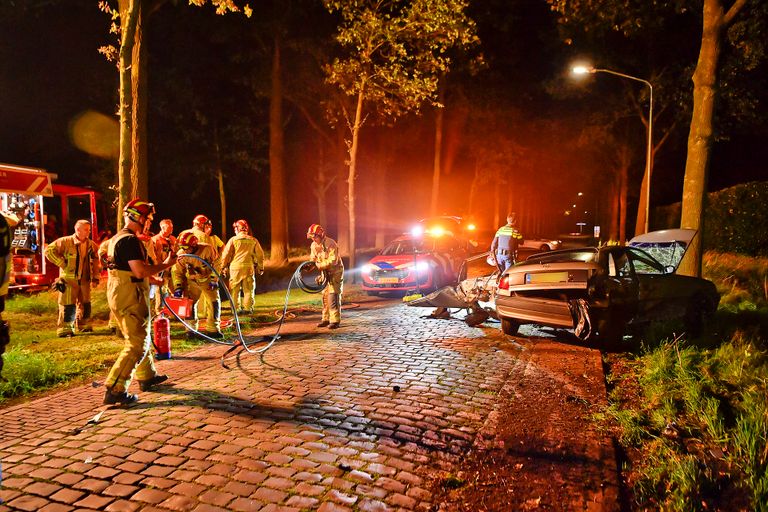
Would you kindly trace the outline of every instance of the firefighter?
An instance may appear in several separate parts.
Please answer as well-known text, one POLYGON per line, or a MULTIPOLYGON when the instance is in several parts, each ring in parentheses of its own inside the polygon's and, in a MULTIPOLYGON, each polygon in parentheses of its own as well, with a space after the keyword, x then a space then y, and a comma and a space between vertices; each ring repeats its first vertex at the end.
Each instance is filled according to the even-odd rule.
MULTIPOLYGON (((105 232, 100 240, 98 251, 98 255, 103 271, 108 271, 109 263, 107 255, 111 236, 109 232, 105 232)), ((110 310, 107 327, 109 333, 120 337, 122 339, 122 335, 119 331, 114 314, 110 310)))
POLYGON ((258 240, 249 234, 249 227, 247 221, 241 219, 232 224, 235 235, 229 239, 222 252, 221 263, 222 269, 229 274, 233 311, 240 313, 252 312, 252 304, 255 287, 254 274, 262 275, 264 271, 264 252, 258 240), (243 298, 242 304, 239 303, 239 295, 242 288, 243 298))
MULTIPOLYGON (((190 233, 194 234, 198 242, 203 244, 212 245, 209 234, 212 228, 212 223, 208 217, 202 214, 198 214, 193 220, 193 224, 192 228, 184 230, 179 234, 179 238, 186 233, 190 233)), ((214 251, 215 247, 213 247, 214 251)))
POLYGON ((522 240, 522 236, 516 227, 516 214, 512 212, 507 215, 507 224, 498 229, 491 244, 490 251, 501 273, 502 273, 516 262, 518 246, 522 240))
MULTIPOLYGON (((196 324, 195 329, 212 338, 219 338, 224 337, 220 330, 220 302, 218 290, 218 279, 209 266, 197 259, 182 254, 193 254, 202 259, 212 266, 217 266, 217 261, 214 255, 212 247, 205 243, 200 243, 197 238, 191 231, 180 233, 178 240, 178 259, 172 270, 172 278, 174 289, 174 297, 180 298, 185 294, 195 302, 194 308, 196 324), (205 314, 207 330, 201 330, 200 318, 205 314)), ((215 267, 218 273, 219 268, 215 267)))
POLYGON ((156 385, 166 381, 168 377, 157 373, 151 349, 150 324, 149 280, 157 280, 153 276, 175 264, 175 255, 171 254, 160 264, 149 264, 145 249, 138 237, 148 220, 152 220, 155 210, 153 204, 135 199, 125 205, 123 212, 126 226, 110 239, 107 254, 109 264, 107 290, 107 301, 125 340, 124 345, 105 382, 106 388, 104 404, 131 404, 139 398, 127 391, 134 373, 139 382, 141 391, 149 391, 156 385))
POLYGON ((322 327, 328 326, 329 329, 337 329, 340 324, 341 302, 343 287, 343 278, 344 268, 337 244, 334 240, 326 236, 323 227, 317 224, 313 224, 308 228, 307 238, 312 240, 310 251, 310 259, 323 274, 327 284, 323 291, 322 300, 323 305, 321 322, 316 325, 322 327))
MULTIPOLYGON (((175 253, 178 251, 177 240, 173 233, 173 223, 171 219, 164 219, 160 221, 160 232, 152 237, 155 252, 157 256, 161 261, 165 259, 169 253, 175 253)), ((163 273, 163 282, 161 291, 165 291, 165 293, 171 293, 172 289, 171 271, 167 271, 163 273)), ((162 293, 156 293, 155 298, 155 313, 158 314, 163 310, 162 293)))
POLYGON ((19 217, 12 213, 3 212, 0 216, 0 325, 0 377, 2 377, 3 361, 2 357, 6 347, 10 342, 10 334, 9 323, 1 318, 5 307, 5 298, 8 293, 12 266, 12 255, 11 251, 12 237, 12 231, 21 220, 19 217))
POLYGON ((95 242, 90 239, 91 225, 89 221, 81 219, 75 223, 75 234, 59 238, 46 247, 44 255, 49 261, 60 268, 59 277, 54 286, 59 292, 59 313, 57 325, 57 336, 62 337, 74 336, 76 322, 80 333, 93 331, 90 321, 91 313, 90 290, 91 285, 98 285, 101 266, 98 255, 98 247, 95 242))

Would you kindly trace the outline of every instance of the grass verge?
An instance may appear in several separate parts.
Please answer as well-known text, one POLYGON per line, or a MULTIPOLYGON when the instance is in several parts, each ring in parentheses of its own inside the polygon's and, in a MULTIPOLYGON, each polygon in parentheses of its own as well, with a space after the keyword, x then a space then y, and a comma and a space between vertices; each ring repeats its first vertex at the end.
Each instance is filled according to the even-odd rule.
POLYGON ((629 494, 626 505, 633 509, 656 509, 677 511, 714 510, 745 510, 768 511, 768 346, 766 339, 768 314, 768 260, 708 252, 704 260, 705 277, 715 282, 722 296, 717 314, 705 336, 694 341, 683 336, 657 339, 652 330, 645 334, 640 348, 633 353, 607 355, 611 403, 601 417, 614 431, 626 454, 623 476, 629 494))
MULTIPOLYGON (((17 294, 8 298, 4 315, 11 325, 11 342, 3 357, 5 362, 0 387, 0 408, 40 393, 104 376, 122 349, 123 341, 110 333, 107 328, 108 308, 106 301, 106 287, 104 283, 92 291, 92 304, 94 332, 67 338, 56 337, 57 299, 55 292, 42 292, 30 295, 17 294)), ((286 283, 292 273, 292 269, 272 269, 259 281, 258 290, 267 290, 257 292, 254 303, 254 313, 246 318, 241 318, 241 327, 245 332, 261 323, 274 321, 283 309, 286 283)), ((201 347, 205 342, 185 339, 183 327, 174 320, 171 325, 172 350, 175 355, 201 347)), ((289 307, 294 310, 303 308, 317 311, 321 305, 320 294, 308 294, 292 287, 289 307)), ((354 300, 358 292, 354 286, 346 289, 352 293, 345 293, 345 299, 354 300)), ((224 301, 222 319, 230 317, 228 303, 224 301)), ((234 328, 228 329, 234 337, 234 328)))

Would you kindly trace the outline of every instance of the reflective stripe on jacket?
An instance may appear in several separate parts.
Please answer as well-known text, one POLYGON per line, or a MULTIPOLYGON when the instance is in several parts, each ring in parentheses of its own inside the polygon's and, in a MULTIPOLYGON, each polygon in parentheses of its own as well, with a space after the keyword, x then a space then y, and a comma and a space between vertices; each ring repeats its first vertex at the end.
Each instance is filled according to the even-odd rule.
POLYGON ((101 267, 98 255, 98 245, 90 239, 80 242, 74 234, 69 236, 59 238, 47 246, 45 250, 45 257, 52 263, 60 268, 59 276, 68 279, 80 279, 84 277, 89 280, 98 277, 101 267), (80 250, 85 243, 85 253, 81 255, 80 250))
POLYGON ((343 263, 339 253, 337 243, 332 239, 326 237, 319 243, 312 241, 310 252, 310 260, 315 262, 319 270, 326 270, 334 272, 343 271, 344 269, 343 263))
POLYGON ((517 250, 519 244, 523 237, 517 229, 510 225, 505 225, 498 229, 491 245, 491 252, 509 251, 513 251, 517 250))
POLYGON ((229 239, 221 255, 221 267, 232 270, 247 269, 254 269, 263 270, 264 266, 264 253, 260 244, 256 238, 245 233, 241 232, 229 239))

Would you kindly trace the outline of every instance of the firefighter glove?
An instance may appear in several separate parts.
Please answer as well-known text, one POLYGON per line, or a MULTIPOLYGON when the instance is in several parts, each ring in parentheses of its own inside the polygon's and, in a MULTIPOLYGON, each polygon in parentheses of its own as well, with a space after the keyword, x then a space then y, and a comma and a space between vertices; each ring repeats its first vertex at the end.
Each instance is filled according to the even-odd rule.
POLYGON ((264 273, 264 269, 262 268, 258 268, 257 270, 257 274, 260 276, 262 276, 264 273))
POLYGON ((58 292, 62 293, 65 291, 66 287, 66 281, 62 278, 58 278, 52 285, 52 289, 58 292))
POLYGON ((213 290, 211 291, 217 290, 219 286, 217 281, 210 281, 208 285, 209 290, 213 290))
POLYGON ((173 297, 177 298, 181 298, 183 295, 183 289, 181 288, 176 288, 173 293, 173 297))

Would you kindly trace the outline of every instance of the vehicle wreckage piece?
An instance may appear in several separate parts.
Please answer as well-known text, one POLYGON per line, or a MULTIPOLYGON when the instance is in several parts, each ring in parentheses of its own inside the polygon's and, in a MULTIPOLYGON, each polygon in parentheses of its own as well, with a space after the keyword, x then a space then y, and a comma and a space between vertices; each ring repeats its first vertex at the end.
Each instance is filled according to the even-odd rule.
POLYGON ((467 324, 471 326, 479 325, 491 317, 496 318, 495 308, 493 304, 494 293, 498 282, 499 271, 492 274, 463 280, 456 287, 448 286, 444 287, 424 297, 408 302, 408 306, 419 307, 433 307, 438 309, 429 316, 433 318, 451 318, 448 309, 466 309, 470 312, 463 318, 467 324))

